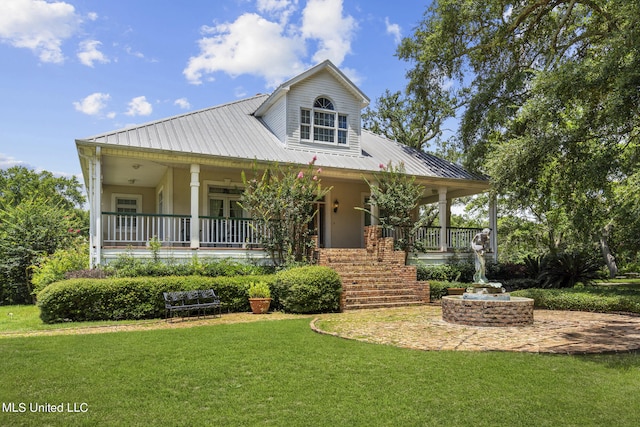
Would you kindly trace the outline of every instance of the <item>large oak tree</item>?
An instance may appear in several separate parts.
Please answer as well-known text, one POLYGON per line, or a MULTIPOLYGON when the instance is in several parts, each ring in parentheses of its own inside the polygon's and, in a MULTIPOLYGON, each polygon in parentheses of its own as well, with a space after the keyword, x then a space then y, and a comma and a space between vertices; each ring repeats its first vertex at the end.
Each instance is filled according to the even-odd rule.
MULTIPOLYGON (((611 268, 616 271, 609 249, 609 241, 621 227, 637 233, 620 213, 621 206, 628 210, 630 197, 638 203, 638 194, 623 190, 637 184, 637 169, 640 154, 640 2, 624 0, 554 0, 514 1, 492 0, 440 0, 433 3, 412 36, 404 39, 397 55, 410 63, 408 92, 416 101, 448 100, 448 108, 456 107, 460 122, 458 136, 467 167, 487 173, 492 177, 495 189, 512 210, 529 210, 548 230, 544 238, 552 251, 569 242, 600 243, 611 268)), ((619 235, 613 247, 621 250, 622 240, 619 235)))

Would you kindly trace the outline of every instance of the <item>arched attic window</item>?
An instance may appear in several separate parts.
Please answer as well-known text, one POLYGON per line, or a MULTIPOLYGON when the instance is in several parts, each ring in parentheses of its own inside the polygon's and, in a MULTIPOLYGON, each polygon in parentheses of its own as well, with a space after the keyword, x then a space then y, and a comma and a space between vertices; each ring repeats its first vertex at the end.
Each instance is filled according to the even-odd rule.
POLYGON ((347 115, 335 111, 334 103, 328 97, 318 97, 314 102, 312 109, 306 108, 301 108, 300 132, 301 140, 337 145, 347 145, 348 137, 348 124, 347 115))

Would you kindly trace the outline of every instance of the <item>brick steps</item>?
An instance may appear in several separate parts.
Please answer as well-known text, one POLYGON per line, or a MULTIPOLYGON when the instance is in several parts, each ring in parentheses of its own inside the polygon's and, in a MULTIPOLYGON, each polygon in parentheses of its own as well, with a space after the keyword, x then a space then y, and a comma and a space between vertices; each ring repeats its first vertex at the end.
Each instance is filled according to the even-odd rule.
POLYGON ((416 282, 416 266, 405 266, 405 252, 393 250, 393 238, 380 239, 380 229, 373 227, 366 227, 365 232, 366 249, 320 249, 318 255, 319 264, 332 268, 341 276, 343 287, 341 305, 343 310, 408 306, 413 305, 419 305, 429 302, 428 284, 416 282))
POLYGON ((357 303, 353 303, 349 305, 348 310, 372 309, 383 308, 405 307, 422 305, 426 304, 422 301, 415 302, 403 301, 404 302, 394 303, 387 302, 381 303, 363 303, 361 304, 357 303))

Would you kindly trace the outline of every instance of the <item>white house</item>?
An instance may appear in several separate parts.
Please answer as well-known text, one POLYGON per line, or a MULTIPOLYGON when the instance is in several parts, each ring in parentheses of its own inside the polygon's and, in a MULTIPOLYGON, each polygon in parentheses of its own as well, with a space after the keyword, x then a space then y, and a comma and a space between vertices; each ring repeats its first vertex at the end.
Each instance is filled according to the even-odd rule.
MULTIPOLYGON (((362 129, 361 110, 369 104, 369 98, 329 61, 325 61, 284 83, 269 95, 261 95, 75 141, 89 197, 91 261, 93 265, 108 261, 126 250, 140 256, 149 256, 148 242, 155 237, 162 242, 163 252, 174 258, 190 258, 195 254, 204 256, 247 258, 263 257, 250 219, 246 217, 238 201, 243 190, 241 171, 251 171, 253 165, 281 164, 306 165, 316 155, 316 165, 323 169, 322 184, 332 189, 324 201, 318 204, 317 228, 319 245, 329 248, 357 248, 363 246, 363 228, 371 221, 363 211, 355 208, 364 206, 369 196, 364 177, 371 179, 381 164, 403 162, 407 172, 425 187, 423 203, 438 203, 442 227, 422 230, 420 236, 431 250, 423 256, 440 261, 454 249, 467 248, 476 230, 448 228, 451 199, 486 192, 490 186, 487 178, 470 173, 457 165, 415 150, 362 129)), ((495 227, 495 209, 491 209, 490 226, 495 227)))

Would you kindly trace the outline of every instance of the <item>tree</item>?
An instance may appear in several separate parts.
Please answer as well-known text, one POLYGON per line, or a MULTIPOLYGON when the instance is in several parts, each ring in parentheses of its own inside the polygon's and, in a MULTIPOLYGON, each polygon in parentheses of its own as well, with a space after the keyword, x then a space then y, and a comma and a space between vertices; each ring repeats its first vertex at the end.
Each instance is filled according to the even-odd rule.
POLYGON ((67 246, 72 239, 80 233, 78 226, 78 220, 67 211, 54 204, 48 199, 37 197, 22 200, 17 206, 10 206, 0 212, 0 298, 3 302, 16 303, 27 303, 32 301, 31 294, 32 289, 30 279, 32 274, 31 267, 38 262, 41 257, 52 254, 58 249, 67 246))
POLYGON ((80 185, 76 178, 55 177, 49 172, 36 172, 23 167, 13 167, 5 170, 0 170, 0 303, 25 303, 32 302, 30 278, 32 274, 32 267, 43 257, 51 254, 60 248, 66 247, 71 241, 87 230, 87 220, 86 213, 80 209, 84 199, 80 190, 80 185))
POLYGON ((241 199, 241 204, 259 224, 257 228, 263 246, 270 254, 275 265, 281 265, 301 262, 309 259, 309 251, 313 246, 312 234, 315 230, 312 224, 317 212, 316 203, 322 200, 331 188, 322 188, 319 176, 323 170, 314 166, 316 159, 315 155, 305 170, 299 170, 292 167, 282 167, 276 164, 269 167, 261 174, 254 168, 254 178, 249 180, 242 172, 243 183, 246 187, 241 199))
POLYGON ((640 131, 640 30, 636 24, 640 19, 640 3, 623 0, 547 0, 532 2, 442 0, 432 5, 412 37, 404 39, 398 51, 398 57, 411 62, 408 90, 419 102, 432 96, 449 100, 449 106, 460 107, 459 139, 467 168, 484 171, 493 178, 495 192, 506 196, 513 211, 529 210, 549 228, 548 241, 551 249, 569 237, 591 244, 606 241, 606 228, 615 216, 614 188, 629 180, 629 171, 637 169, 640 131), (448 84, 433 85, 434 79, 448 84))
MULTIPOLYGON (((412 249, 414 242, 413 237, 417 228, 423 225, 422 221, 416 220, 414 215, 424 191, 423 187, 415 182, 415 177, 406 174, 404 163, 394 166, 390 161, 387 166, 380 164, 380 170, 375 176, 376 182, 372 183, 365 179, 370 189, 370 205, 377 207, 377 216, 373 210, 367 211, 374 217, 378 218, 380 225, 385 229, 393 230, 396 246, 407 253, 412 249)), ((421 217, 428 218, 428 216, 421 217)))
POLYGON ((5 208, 10 205, 15 206, 19 205, 23 200, 35 197, 48 197, 52 203, 63 209, 73 210, 81 208, 85 201, 80 184, 76 177, 57 177, 47 171, 36 172, 28 168, 20 166, 16 166, 6 169, 0 169, 0 209, 5 208))
POLYGON ((429 141, 439 138, 442 133, 441 127, 443 120, 453 112, 445 103, 441 103, 437 108, 434 104, 438 101, 431 99, 430 103, 418 102, 414 96, 403 96, 399 91, 392 93, 387 89, 383 95, 377 99, 375 109, 368 107, 363 114, 363 127, 375 133, 421 151, 425 151, 425 146, 429 141))

